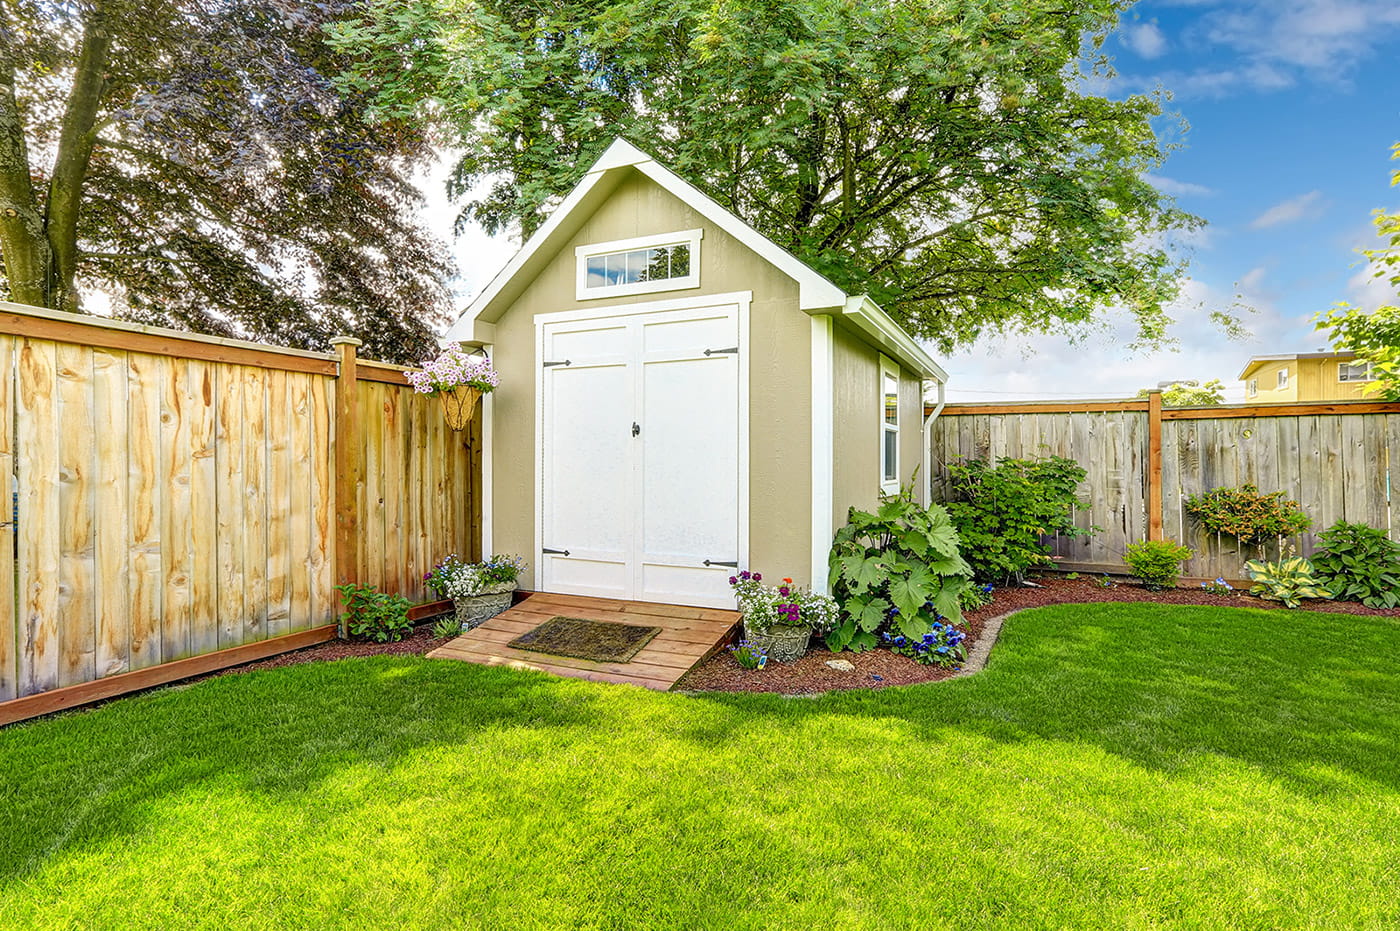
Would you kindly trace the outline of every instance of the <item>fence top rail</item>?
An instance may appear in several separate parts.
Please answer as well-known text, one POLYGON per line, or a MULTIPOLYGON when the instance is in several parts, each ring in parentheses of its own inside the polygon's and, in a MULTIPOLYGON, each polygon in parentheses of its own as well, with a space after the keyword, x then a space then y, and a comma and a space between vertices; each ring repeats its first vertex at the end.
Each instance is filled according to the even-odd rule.
MULTIPOLYGON (((1161 416, 1163 420, 1232 419, 1238 418, 1366 414, 1400 414, 1400 402, 1349 400, 1321 402, 1291 402, 1170 408, 1162 407, 1161 416)), ((1079 401, 1021 402, 973 402, 946 406, 940 416, 945 417, 988 415, 1046 413, 1089 413, 1127 411, 1148 412, 1147 400, 1115 401, 1079 401)), ((934 411, 933 405, 925 405, 925 417, 934 411)))

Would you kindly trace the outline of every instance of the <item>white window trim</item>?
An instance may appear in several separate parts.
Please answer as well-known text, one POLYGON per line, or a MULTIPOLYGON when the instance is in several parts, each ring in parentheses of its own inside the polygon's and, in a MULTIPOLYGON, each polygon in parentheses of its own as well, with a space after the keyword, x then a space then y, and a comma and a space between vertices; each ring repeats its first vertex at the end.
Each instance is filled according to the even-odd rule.
POLYGON ((877 390, 877 404, 879 431, 879 452, 878 461, 881 493, 894 494, 899 493, 901 472, 900 464, 901 446, 902 413, 899 409, 899 393, 902 386, 901 370, 898 364, 882 353, 880 359, 880 372, 877 390), (893 426, 886 423, 884 401, 886 376, 893 376, 896 382, 896 422, 893 426), (885 435, 888 431, 895 433, 894 479, 889 481, 885 480, 885 435))
POLYGON ((1277 374, 1277 381, 1276 390, 1283 390, 1287 388, 1289 384, 1290 373, 1288 368, 1284 367, 1279 370, 1277 374))
POLYGON ((668 233, 576 246, 576 299, 580 301, 611 297, 695 288, 700 285, 700 245, 704 229, 692 229, 668 233), (690 254, 690 273, 682 277, 617 285, 594 287, 587 287, 587 262, 590 257, 612 253, 631 251, 639 249, 674 245, 688 245, 690 254))
POLYGON ((1358 361, 1356 362, 1344 362, 1338 363, 1338 383, 1363 383, 1376 380, 1368 361, 1358 361), (1364 367, 1365 371, 1364 376, 1358 377, 1343 377, 1343 374, 1348 368, 1364 367))

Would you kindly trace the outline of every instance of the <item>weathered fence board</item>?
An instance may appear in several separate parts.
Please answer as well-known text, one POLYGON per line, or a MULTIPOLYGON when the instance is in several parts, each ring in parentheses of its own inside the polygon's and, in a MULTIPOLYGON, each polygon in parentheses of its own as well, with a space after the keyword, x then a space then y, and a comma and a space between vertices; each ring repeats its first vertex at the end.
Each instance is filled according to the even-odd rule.
POLYGON ((445 429, 436 400, 412 392, 400 367, 349 361, 372 378, 357 381, 355 417, 338 424, 333 395, 341 366, 333 357, 180 334, 5 304, 0 313, 0 498, 10 510, 0 526, 12 535, 0 549, 0 723, 324 640, 341 607, 336 582, 355 578, 418 601, 430 599, 422 575, 447 552, 479 559, 473 495, 480 425, 462 434, 445 429), (359 547, 347 564, 337 564, 337 444, 364 457, 351 471, 362 478, 348 495, 359 547))
POLYGON ((934 500, 948 500, 952 493, 947 465, 961 458, 1031 458, 1054 454, 1077 460, 1089 473, 1077 491, 1090 505, 1075 514, 1076 525, 1100 528, 1091 539, 1050 539, 1053 554, 1066 563, 1107 571, 1122 570, 1125 546, 1152 533, 1150 500, 1154 483, 1161 496, 1161 536, 1188 544, 1197 554, 1185 567, 1186 576, 1239 578, 1244 561, 1262 554, 1272 559, 1288 548, 1307 555, 1316 549, 1316 534, 1339 520, 1367 523, 1400 538, 1391 496, 1400 463, 1400 406, 1363 402, 1159 411, 1160 469, 1154 475, 1149 456, 1152 416, 1147 402, 1057 404, 950 405, 934 423, 930 444, 932 467, 930 481, 934 500), (1183 510, 1186 497, 1215 488, 1252 483, 1265 492, 1281 490, 1299 502, 1314 524, 1310 532, 1257 549, 1241 547, 1231 538, 1208 534, 1183 510))

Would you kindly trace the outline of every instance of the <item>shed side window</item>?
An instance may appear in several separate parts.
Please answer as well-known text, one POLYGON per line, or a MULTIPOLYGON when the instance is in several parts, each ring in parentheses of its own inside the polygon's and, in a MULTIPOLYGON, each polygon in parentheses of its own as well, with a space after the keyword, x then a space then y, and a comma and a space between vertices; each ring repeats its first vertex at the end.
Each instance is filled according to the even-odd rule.
POLYGON ((899 371, 892 363, 882 358, 881 373, 881 428, 880 432, 881 484, 882 490, 887 493, 897 492, 899 488, 899 371))

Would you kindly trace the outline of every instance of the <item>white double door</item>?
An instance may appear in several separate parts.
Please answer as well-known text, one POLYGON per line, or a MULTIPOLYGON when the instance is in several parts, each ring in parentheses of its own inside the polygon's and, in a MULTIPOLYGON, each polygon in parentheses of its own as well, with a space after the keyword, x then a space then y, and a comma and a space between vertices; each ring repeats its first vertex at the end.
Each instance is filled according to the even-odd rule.
POLYGON ((541 423, 540 580, 545 591, 647 601, 733 607, 728 581, 741 557, 741 441, 748 413, 742 409, 739 306, 723 304, 660 312, 544 323, 541 329, 541 423))

